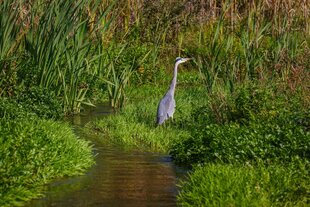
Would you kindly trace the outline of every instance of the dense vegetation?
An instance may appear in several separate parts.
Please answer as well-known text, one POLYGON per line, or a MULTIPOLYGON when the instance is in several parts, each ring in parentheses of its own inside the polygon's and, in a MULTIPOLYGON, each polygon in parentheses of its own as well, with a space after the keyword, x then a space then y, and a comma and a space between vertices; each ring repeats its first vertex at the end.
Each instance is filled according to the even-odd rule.
MULTIPOLYGON (((56 176, 68 175, 86 168, 91 162, 88 155, 90 149, 83 141, 75 139, 67 126, 51 120, 59 119, 63 115, 78 113, 83 105, 108 100, 119 113, 88 125, 94 129, 106 134, 110 140, 129 146, 141 147, 156 151, 170 152, 176 162, 194 166, 188 179, 181 184, 180 203, 186 206, 307 206, 310 202, 309 162, 310 148, 310 87, 310 46, 310 3, 306 1, 187 1, 183 0, 161 1, 92 1, 80 0, 75 2, 58 0, 54 1, 0 1, 0 93, 1 143, 1 161, 3 178, 14 175, 16 179, 8 181, 3 186, 24 186, 20 182, 29 178, 35 186, 56 176), (195 57, 194 61, 180 67, 176 96, 177 109, 173 120, 167 122, 164 127, 155 127, 155 120, 157 105, 169 83, 174 60, 177 56, 195 57), (76 163, 68 166, 57 162, 37 173, 35 178, 31 178, 45 158, 42 154, 55 153, 61 139, 67 139, 85 146, 86 161, 78 164, 81 157, 77 157, 76 163), (38 160, 37 165, 24 165, 27 159, 38 160), (68 135, 52 136, 54 130, 62 131, 68 135), (12 161, 19 163, 18 169, 11 168, 12 161), (24 143, 19 150, 15 150, 20 141, 24 143), (54 140, 50 145, 43 140, 54 140)), ((79 147, 60 152, 75 154, 79 147)), ((8 199, 12 195, 0 193, 8 199)), ((20 199, 28 196, 20 193, 20 199)))

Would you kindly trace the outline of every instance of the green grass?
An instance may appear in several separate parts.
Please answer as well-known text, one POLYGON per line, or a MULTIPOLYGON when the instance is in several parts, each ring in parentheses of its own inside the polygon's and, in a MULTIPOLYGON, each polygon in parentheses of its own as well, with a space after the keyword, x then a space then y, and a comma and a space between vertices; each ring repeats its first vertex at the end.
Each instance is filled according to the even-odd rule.
POLYGON ((277 165, 268 167, 262 166, 255 167, 248 165, 238 165, 208 164, 202 167, 196 167, 187 180, 181 183, 181 191, 178 197, 179 202, 184 206, 241 206, 293 206, 308 206, 310 201, 310 195, 309 191, 310 187, 309 176, 309 163, 297 163, 287 166, 281 166, 277 165))
MULTIPOLYGON (((73 132, 70 126, 62 122, 57 122, 49 120, 40 119, 36 115, 25 112, 15 104, 16 110, 14 111, 6 109, 2 106, 0 108, 0 184, 0 206, 20 205, 25 201, 41 195, 43 185, 58 177, 69 176, 81 174, 94 163, 92 152, 92 148, 89 142, 78 138, 73 132), (16 115, 11 114, 16 112, 16 115)), ((10 106, 7 102, 6 107, 10 106)))

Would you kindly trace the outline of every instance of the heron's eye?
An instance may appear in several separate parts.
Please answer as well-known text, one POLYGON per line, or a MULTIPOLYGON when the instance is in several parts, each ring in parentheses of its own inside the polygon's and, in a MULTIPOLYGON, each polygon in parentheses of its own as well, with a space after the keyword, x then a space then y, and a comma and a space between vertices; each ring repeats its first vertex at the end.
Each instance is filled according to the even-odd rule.
POLYGON ((180 61, 180 60, 183 58, 180 57, 176 58, 176 62, 180 61))

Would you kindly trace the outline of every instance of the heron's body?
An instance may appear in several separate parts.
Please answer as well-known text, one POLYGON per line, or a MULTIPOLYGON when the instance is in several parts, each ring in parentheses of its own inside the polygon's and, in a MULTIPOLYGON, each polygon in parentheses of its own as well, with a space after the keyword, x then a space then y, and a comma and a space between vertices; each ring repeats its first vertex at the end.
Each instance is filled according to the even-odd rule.
POLYGON ((172 119, 175 109, 175 101, 173 92, 170 90, 168 90, 168 91, 165 95, 161 100, 158 107, 157 116, 157 124, 161 125, 162 123, 163 125, 164 121, 171 117, 172 119))
POLYGON ((174 68, 174 73, 172 81, 169 89, 162 99, 161 100, 158 106, 157 115, 157 124, 160 125, 164 123, 168 118, 173 118, 173 113, 174 115, 176 105, 175 102, 174 96, 177 79, 177 69, 179 64, 187 61, 190 58, 177 58, 176 61, 174 68))

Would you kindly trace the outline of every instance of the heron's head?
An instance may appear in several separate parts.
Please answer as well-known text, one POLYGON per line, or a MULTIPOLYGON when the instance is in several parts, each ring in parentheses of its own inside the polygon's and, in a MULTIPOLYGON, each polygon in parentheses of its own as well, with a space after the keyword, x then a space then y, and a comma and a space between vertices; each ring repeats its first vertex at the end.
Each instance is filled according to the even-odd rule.
POLYGON ((177 57, 176 59, 176 63, 180 63, 178 64, 183 63, 187 61, 193 59, 191 58, 185 58, 177 57))

